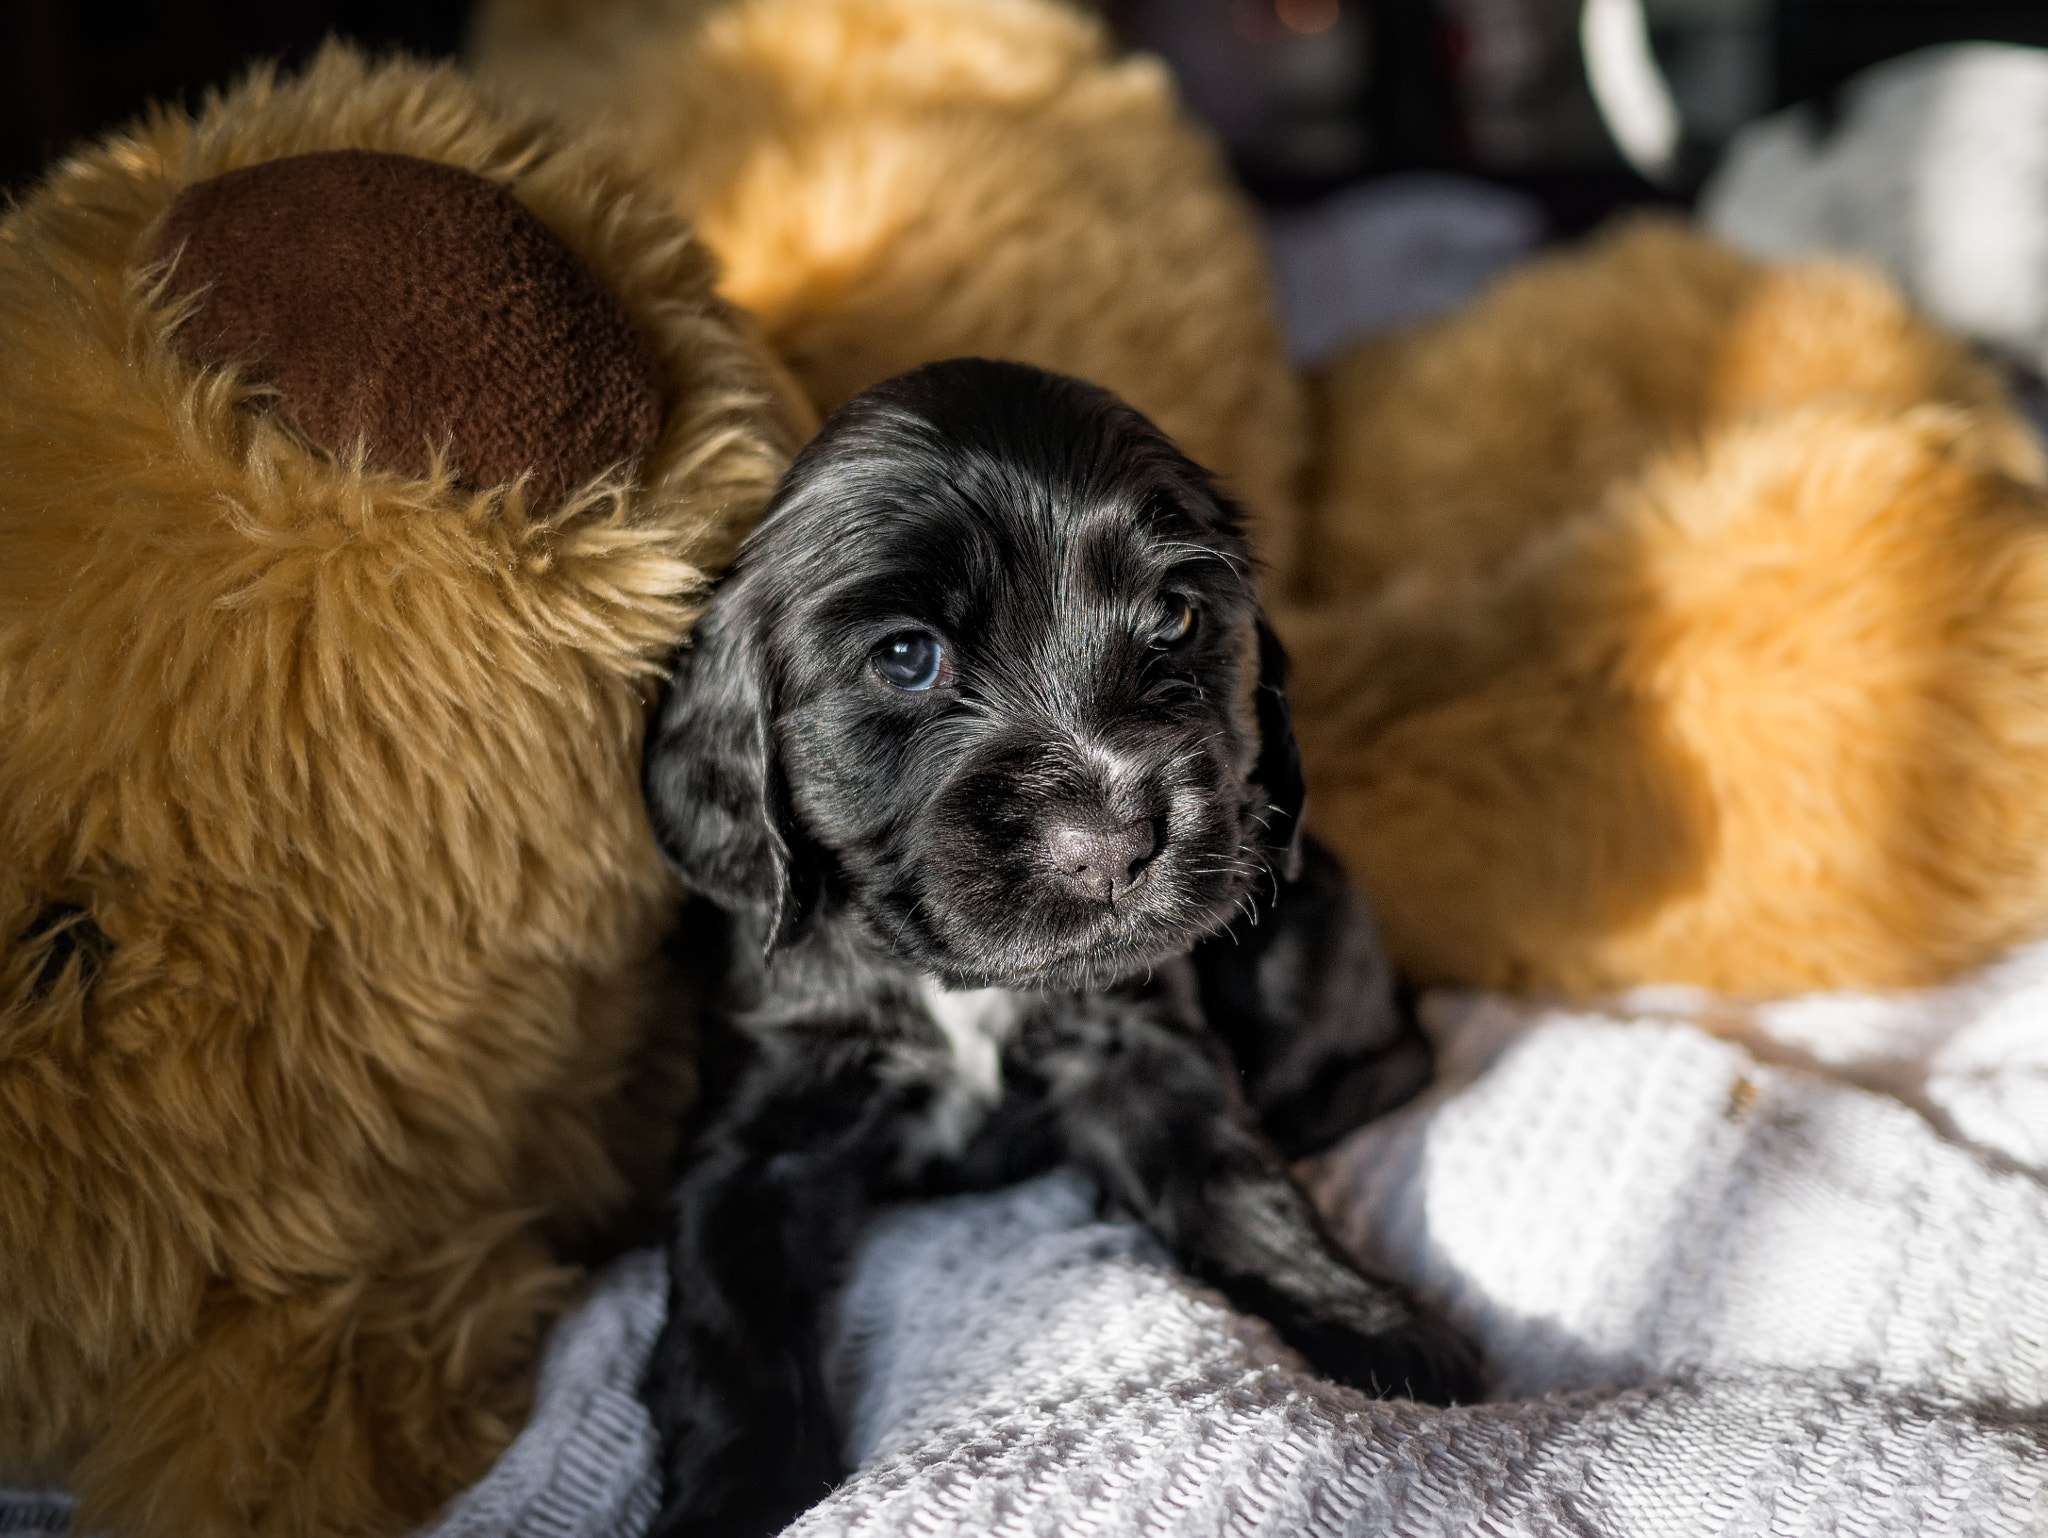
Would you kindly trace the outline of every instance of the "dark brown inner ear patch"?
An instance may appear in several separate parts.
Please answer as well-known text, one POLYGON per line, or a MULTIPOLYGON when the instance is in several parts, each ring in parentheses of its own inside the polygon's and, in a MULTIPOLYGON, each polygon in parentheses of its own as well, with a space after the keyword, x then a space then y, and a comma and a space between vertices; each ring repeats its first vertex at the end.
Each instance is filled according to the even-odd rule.
POLYGON ((303 439, 334 452, 363 440, 375 467, 421 477, 442 445, 464 483, 487 488, 530 471, 542 501, 552 500, 613 464, 638 458, 653 444, 661 420, 659 390, 647 350, 622 309, 577 255, 502 187, 460 168, 400 155, 345 149, 284 158, 236 170, 184 189, 167 213, 152 259, 177 258, 168 289, 175 298, 205 290, 201 308, 179 334, 180 346, 203 362, 236 361, 279 392, 278 413, 303 439))

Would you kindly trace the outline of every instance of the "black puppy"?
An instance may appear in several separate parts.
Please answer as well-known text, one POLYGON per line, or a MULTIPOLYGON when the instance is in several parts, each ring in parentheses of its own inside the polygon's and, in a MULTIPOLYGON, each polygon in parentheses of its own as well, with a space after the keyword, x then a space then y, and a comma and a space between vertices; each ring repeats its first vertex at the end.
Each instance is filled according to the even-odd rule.
MULTIPOLYGON (((751 1051, 675 1187, 669 1314, 644 1389, 664 1446, 663 1534, 765 1534, 821 1496, 842 1473, 820 1357, 820 1311, 874 1199, 996 1185, 1064 1158, 1089 1171, 1110 1203, 1146 1223, 1195 1275, 1265 1319, 1322 1371, 1368 1391, 1447 1401, 1476 1391, 1473 1357, 1458 1335, 1395 1286, 1361 1275, 1336 1251, 1256 1119, 1226 1049, 1207 1027, 1191 947, 1280 894, 1308 911, 1302 935, 1345 956, 1326 931, 1357 912, 1325 855, 1310 889, 1280 885, 1299 862, 1300 772, 1277 683, 1284 659, 1259 620, 1240 517, 1208 477, 1136 413, 1102 390, 1023 366, 959 359, 878 385, 837 412, 793 465, 682 657, 646 752, 645 787, 655 830, 676 870, 731 918, 732 943, 720 1005, 751 1051)), ((1288 1005, 1258 983, 1272 956, 1210 957, 1210 995, 1237 1001, 1279 1100, 1305 1087, 1304 1051, 1286 1047, 1288 1005)))

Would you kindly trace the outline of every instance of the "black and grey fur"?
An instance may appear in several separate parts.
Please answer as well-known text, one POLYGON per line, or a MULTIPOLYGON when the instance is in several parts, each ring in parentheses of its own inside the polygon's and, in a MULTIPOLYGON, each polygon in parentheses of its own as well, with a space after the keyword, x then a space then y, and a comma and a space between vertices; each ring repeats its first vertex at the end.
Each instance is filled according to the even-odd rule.
POLYGON ((1405 1051, 1389 1029, 1384 970, 1357 902, 1326 855, 1301 849, 1299 768, 1280 690, 1281 651, 1260 622, 1238 514, 1207 477, 1136 413, 1099 388, 1020 366, 965 359, 920 369, 870 390, 836 413, 793 466, 683 655, 646 751, 645 789, 658 838, 679 873, 728 915, 732 938, 720 1014, 735 1026, 742 1059, 674 1189, 669 1315, 644 1389, 664 1445, 663 1535, 770 1533, 840 1478, 839 1438, 821 1376, 820 1310, 875 1199, 994 1185, 1066 1159, 1094 1175, 1108 1203, 1148 1224, 1193 1274, 1268 1321, 1323 1372, 1370 1391, 1445 1401, 1474 1395, 1474 1360, 1460 1337, 1395 1286, 1361 1275, 1333 1247, 1264 1131, 1203 1001, 1226 1005, 1253 1089, 1309 1147, 1368 1109, 1384 1058, 1405 1051), (1269 911, 1250 948, 1221 932, 1269 911))

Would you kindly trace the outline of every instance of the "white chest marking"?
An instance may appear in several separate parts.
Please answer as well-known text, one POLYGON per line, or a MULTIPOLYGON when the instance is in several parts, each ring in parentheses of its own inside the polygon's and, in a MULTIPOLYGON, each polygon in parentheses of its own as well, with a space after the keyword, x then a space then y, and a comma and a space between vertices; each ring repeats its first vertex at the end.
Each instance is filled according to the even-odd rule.
POLYGON ((994 987, 971 990, 950 990, 929 976, 921 980, 920 989, 927 1012, 949 1043, 959 1081, 972 1097, 992 1105, 1001 1093, 1001 1050, 1015 1027, 1020 1014, 1018 997, 1009 989, 994 987))
MULTIPOLYGON (((946 1059, 921 1130, 905 1142, 904 1154, 906 1172, 927 1157, 957 1157, 1001 1098, 1001 1051, 1023 1015, 1020 996, 1002 988, 952 991, 928 976, 920 980, 920 997, 928 1016, 946 1041, 946 1059)), ((924 1048, 918 1054, 922 1061, 914 1071, 929 1076, 935 1067, 924 1048)))

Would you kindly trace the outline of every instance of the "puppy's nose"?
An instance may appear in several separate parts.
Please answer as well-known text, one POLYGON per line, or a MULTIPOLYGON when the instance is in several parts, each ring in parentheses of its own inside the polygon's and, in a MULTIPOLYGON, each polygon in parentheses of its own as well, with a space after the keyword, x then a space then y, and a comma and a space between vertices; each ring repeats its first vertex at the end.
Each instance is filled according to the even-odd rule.
POLYGON ((1113 829, 1081 823, 1057 826, 1047 835, 1047 850, 1053 870, 1060 880, 1077 894, 1094 901, 1112 905, 1134 885, 1155 850, 1156 840, 1151 819, 1138 819, 1113 829))

